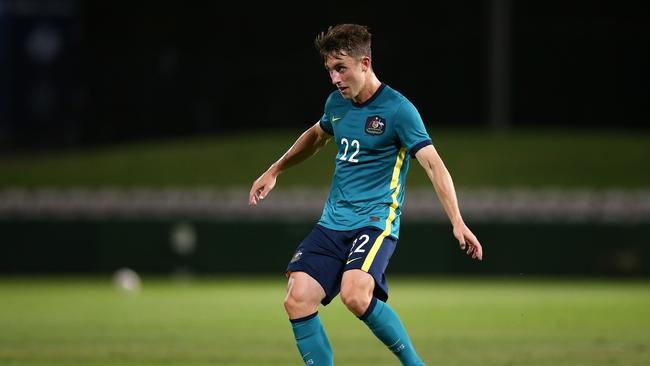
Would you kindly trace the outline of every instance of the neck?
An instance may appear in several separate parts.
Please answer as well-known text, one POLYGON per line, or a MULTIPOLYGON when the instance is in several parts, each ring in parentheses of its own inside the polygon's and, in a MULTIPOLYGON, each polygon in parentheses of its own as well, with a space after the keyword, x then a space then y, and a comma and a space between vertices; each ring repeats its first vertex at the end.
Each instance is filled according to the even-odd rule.
POLYGON ((378 89, 381 85, 381 81, 377 78, 373 71, 368 77, 365 86, 357 96, 357 97, 353 98, 353 101, 358 104, 362 104, 373 96, 378 89))

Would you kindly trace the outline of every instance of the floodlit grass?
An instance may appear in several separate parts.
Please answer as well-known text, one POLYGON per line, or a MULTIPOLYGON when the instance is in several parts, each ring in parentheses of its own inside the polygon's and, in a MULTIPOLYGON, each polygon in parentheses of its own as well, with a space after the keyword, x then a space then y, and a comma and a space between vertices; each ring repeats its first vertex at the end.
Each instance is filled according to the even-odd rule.
MULTIPOLYGON (((85 365, 91 366, 178 365, 301 365, 281 303, 285 289, 284 279, 279 275, 273 278, 209 278, 180 282, 162 278, 143 277, 143 290, 137 294, 122 293, 113 288, 109 278, 70 278, 64 279, 0 278, 0 364, 40 366, 85 365)), ((419 352, 429 365, 553 365, 650 365, 650 282, 639 281, 409 278, 391 278, 391 304, 401 315, 419 352)), ((353 316, 337 300, 320 311, 335 352, 336 365, 398 365, 396 358, 353 316)))
MULTIPOLYGON (((25 155, 0 156, 0 188, 17 187, 134 187, 249 186, 256 177, 287 150, 302 131, 295 130, 281 133, 253 133, 119 145, 101 148, 25 155)), ((650 187, 650 170, 644 168, 650 158, 650 134, 644 132, 557 130, 519 130, 506 134, 498 135, 479 130, 439 130, 429 127, 432 139, 451 172, 458 187, 550 187, 650 187)), ((293 168, 279 178, 280 186, 301 186, 328 187, 334 166, 335 146, 331 143, 318 154, 306 162, 293 168)), ((409 187, 430 185, 422 169, 414 161, 409 180, 409 187)))

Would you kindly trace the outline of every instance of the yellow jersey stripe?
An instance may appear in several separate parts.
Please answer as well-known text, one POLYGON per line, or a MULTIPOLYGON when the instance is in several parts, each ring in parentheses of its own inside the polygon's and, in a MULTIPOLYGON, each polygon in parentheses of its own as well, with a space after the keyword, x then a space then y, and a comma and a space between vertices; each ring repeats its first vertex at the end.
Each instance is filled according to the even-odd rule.
POLYGON ((389 214, 386 220, 385 230, 378 236, 371 248, 361 268, 364 272, 368 272, 377 253, 382 245, 384 238, 391 234, 392 228, 392 223, 396 217, 396 213, 395 211, 398 206, 397 197, 400 191, 401 185, 399 185, 399 178, 401 170, 406 154, 406 148, 402 147, 398 153, 391 180, 390 189, 395 189, 392 195, 392 203, 389 209, 389 214))

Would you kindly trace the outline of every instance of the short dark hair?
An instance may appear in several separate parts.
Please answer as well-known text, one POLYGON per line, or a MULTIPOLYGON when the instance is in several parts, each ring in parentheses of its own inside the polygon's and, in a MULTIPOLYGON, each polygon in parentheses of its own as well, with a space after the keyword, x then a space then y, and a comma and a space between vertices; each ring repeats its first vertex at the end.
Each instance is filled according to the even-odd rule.
POLYGON ((321 32, 316 38, 314 42, 316 48, 320 54, 324 59, 333 54, 346 54, 353 57, 371 56, 371 34, 367 26, 355 24, 339 24, 334 26, 330 26, 326 32, 321 32))

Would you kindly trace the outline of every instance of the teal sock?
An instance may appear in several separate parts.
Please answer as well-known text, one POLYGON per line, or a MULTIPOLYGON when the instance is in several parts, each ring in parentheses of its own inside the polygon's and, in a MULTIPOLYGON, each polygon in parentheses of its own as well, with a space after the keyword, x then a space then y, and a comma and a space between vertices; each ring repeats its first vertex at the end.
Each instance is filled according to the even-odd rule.
POLYGON ((333 366, 333 353, 328 339, 317 312, 306 317, 291 320, 293 330, 297 345, 301 356, 306 365, 329 366, 333 366))
POLYGON ((367 310, 360 318, 385 345, 396 355, 403 365, 412 366, 420 366, 425 365, 416 353, 405 329, 399 317, 392 309, 389 305, 374 297, 367 310))

